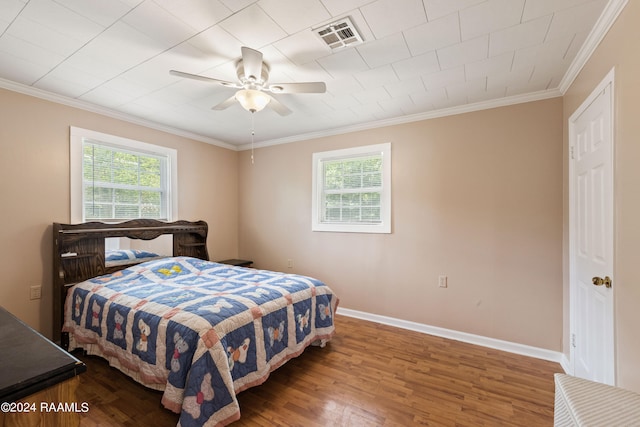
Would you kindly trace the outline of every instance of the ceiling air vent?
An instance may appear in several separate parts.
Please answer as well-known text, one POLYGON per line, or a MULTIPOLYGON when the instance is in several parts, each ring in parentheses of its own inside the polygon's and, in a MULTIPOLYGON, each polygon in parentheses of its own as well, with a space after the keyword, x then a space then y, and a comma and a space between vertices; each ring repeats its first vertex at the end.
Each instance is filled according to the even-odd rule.
POLYGON ((358 44, 363 43, 363 39, 350 19, 348 17, 314 30, 325 43, 332 49, 337 49, 358 44))

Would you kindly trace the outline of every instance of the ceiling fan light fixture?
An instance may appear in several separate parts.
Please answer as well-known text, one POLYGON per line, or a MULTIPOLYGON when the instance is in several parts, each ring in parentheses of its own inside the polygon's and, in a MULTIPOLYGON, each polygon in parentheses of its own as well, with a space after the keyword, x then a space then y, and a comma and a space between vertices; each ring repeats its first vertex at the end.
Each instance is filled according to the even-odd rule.
POLYGON ((271 99, 269 95, 259 90, 251 89, 243 89, 236 92, 235 97, 244 109, 248 111, 253 113, 258 112, 265 108, 271 99))

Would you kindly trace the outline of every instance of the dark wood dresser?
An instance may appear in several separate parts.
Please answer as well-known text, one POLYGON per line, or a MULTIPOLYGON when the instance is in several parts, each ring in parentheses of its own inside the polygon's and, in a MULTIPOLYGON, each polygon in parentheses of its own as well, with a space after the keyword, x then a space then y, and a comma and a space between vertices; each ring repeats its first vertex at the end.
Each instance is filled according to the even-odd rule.
POLYGON ((0 306, 0 406, 0 427, 41 426, 78 426, 80 419, 80 413, 89 411, 87 404, 78 400, 75 393, 79 380, 79 374, 86 371, 85 364, 50 341, 0 306))

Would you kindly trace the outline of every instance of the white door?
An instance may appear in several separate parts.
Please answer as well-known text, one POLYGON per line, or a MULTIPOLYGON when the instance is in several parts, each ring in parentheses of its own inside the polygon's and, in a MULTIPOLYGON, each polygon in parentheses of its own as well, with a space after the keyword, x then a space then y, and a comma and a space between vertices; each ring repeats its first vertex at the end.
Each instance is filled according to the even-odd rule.
POLYGON ((613 72, 570 118, 570 218, 571 262, 570 279, 571 283, 570 304, 571 361, 575 376, 613 385, 615 384, 614 310, 613 294, 615 287, 613 272, 613 157, 612 100, 613 72))

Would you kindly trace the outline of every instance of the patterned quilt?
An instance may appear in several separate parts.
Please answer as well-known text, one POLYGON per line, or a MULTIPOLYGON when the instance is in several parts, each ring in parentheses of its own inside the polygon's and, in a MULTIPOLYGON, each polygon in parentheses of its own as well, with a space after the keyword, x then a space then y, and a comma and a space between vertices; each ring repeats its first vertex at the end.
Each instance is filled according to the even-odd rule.
POLYGON ((97 354, 108 359, 111 364, 146 386, 164 391, 162 402, 165 407, 181 414, 179 426, 225 425, 240 418, 239 406, 235 395, 245 389, 263 383, 272 371, 313 343, 325 344, 334 334, 333 318, 339 300, 329 287, 315 279, 303 276, 237 267, 185 257, 178 257, 146 262, 109 275, 98 277, 76 285, 67 294, 64 331, 70 333, 70 348, 82 347, 91 354, 97 354))

